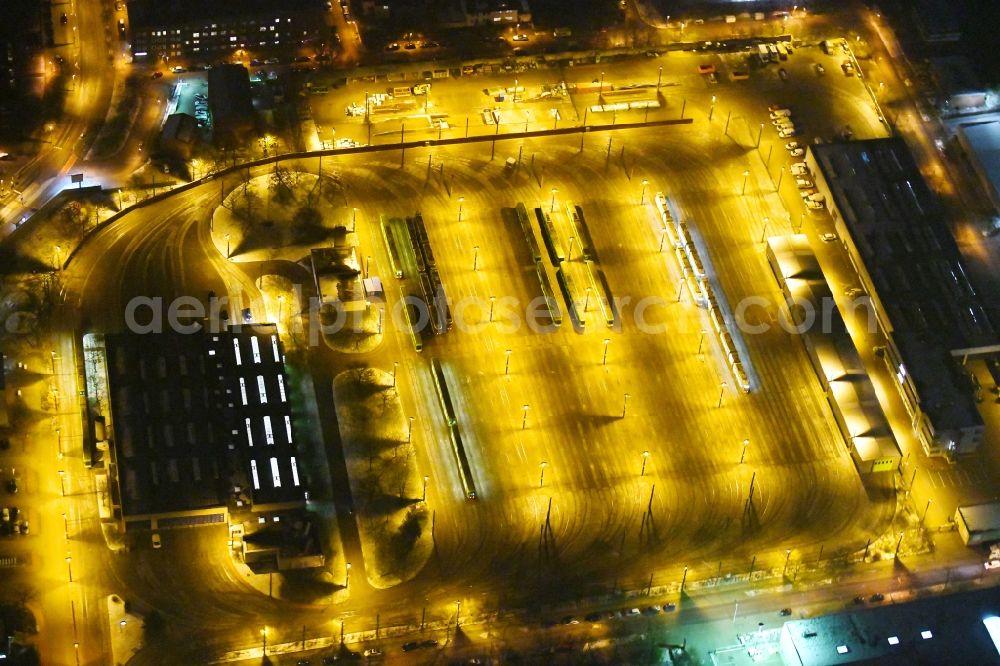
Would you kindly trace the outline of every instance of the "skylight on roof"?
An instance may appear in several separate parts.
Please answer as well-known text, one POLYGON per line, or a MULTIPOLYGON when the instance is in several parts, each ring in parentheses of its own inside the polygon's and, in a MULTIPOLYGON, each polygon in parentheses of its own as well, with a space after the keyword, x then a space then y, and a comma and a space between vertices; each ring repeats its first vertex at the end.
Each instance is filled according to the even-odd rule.
POLYGON ((839 654, 844 655, 842 654, 847 654, 849 652, 849 648, 845 645, 839 645, 836 649, 838 653, 839 654))
POLYGON ((930 639, 934 636, 930 630, 924 630, 922 631, 921 632, 921 637, 926 640, 926 639, 930 639))
POLYGON ((896 636, 890 636, 888 639, 888 643, 891 645, 898 645, 900 641, 899 642, 899 638, 896 636))

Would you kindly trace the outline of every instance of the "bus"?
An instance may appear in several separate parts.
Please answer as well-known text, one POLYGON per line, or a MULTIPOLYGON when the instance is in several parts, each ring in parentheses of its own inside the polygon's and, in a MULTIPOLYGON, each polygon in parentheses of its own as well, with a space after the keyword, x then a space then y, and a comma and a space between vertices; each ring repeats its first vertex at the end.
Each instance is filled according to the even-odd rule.
POLYGON ((786 47, 783 42, 777 42, 776 49, 780 60, 784 61, 788 59, 788 52, 786 47))

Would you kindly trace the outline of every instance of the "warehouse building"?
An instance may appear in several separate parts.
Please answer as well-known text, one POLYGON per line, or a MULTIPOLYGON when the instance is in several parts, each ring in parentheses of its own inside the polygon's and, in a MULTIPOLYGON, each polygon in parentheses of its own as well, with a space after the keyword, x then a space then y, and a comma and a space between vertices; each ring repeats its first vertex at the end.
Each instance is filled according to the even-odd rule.
MULTIPOLYGON (((111 454, 109 462, 112 514, 126 529, 175 527, 227 522, 247 513, 263 514, 303 508, 307 497, 305 476, 296 440, 280 341, 273 325, 233 327, 220 332, 136 334, 131 332, 103 337, 110 414, 105 414, 111 454)), ((101 349, 97 336, 88 336, 88 349, 101 349)))
POLYGON ((811 145, 807 160, 819 190, 825 196, 837 231, 865 291, 870 295, 878 326, 888 343, 883 355, 911 419, 912 428, 927 454, 953 456, 975 451, 983 441, 984 423, 977 409, 972 381, 962 365, 969 356, 997 352, 997 335, 968 279, 955 241, 950 234, 937 201, 929 189, 902 138, 811 145))

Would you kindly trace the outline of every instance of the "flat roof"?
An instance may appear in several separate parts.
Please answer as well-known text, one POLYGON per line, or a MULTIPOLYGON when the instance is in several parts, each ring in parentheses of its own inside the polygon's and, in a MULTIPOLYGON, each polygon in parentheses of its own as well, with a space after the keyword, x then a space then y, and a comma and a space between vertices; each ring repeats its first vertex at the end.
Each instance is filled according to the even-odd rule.
POLYGON ((965 123, 958 126, 958 131, 973 159, 987 179, 993 190, 992 196, 995 201, 1000 201, 1000 122, 996 121, 978 123, 965 123))
POLYGON ((1000 502, 990 502, 981 504, 958 507, 958 511, 964 521, 969 532, 979 532, 1000 529, 1000 502))
POLYGON ((983 620, 992 623, 1000 611, 1000 589, 994 588, 930 597, 899 603, 889 603, 831 615, 786 622, 783 627, 781 640, 783 661, 787 664, 797 663, 805 666, 868 663, 909 665, 916 664, 1000 664, 1000 654, 983 620))
POLYGON ((222 21, 233 19, 247 21, 262 17, 284 17, 294 12, 313 10, 322 11, 326 5, 320 0, 214 0, 208 3, 201 0, 128 0, 127 7, 130 25, 134 28, 143 28, 188 25, 196 25, 210 21, 222 21))
POLYGON ((996 344, 998 338, 977 295, 967 277, 960 256, 937 201, 921 175, 903 139, 893 138, 813 145, 811 152, 847 229, 851 241, 875 288, 873 296, 887 317, 891 335, 905 369, 916 386, 922 409, 938 430, 963 428, 983 424, 971 392, 960 378, 950 351, 996 344))
POLYGON ((225 447, 219 427, 209 367, 204 363, 204 340, 201 336, 120 334, 105 336, 106 356, 114 438, 123 512, 131 516, 193 510, 219 506, 225 503, 225 447))
POLYGON ((254 505, 305 502, 306 471, 297 446, 291 405, 292 391, 284 371, 284 354, 275 326, 265 325, 234 326, 221 332, 137 334, 129 333, 108 335, 105 339, 114 442, 117 455, 123 512, 131 516, 195 510, 225 505, 235 484, 249 489, 254 505))

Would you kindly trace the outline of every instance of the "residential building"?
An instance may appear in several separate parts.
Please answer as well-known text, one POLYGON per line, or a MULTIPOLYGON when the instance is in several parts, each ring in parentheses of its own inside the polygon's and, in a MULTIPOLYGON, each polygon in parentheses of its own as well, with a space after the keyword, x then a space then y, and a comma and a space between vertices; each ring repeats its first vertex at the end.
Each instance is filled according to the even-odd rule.
POLYGON ((212 2, 197 0, 132 0, 127 4, 131 37, 131 51, 135 59, 167 60, 181 58, 210 61, 241 50, 248 51, 289 49, 321 41, 326 9, 323 0, 216 0, 212 2))

